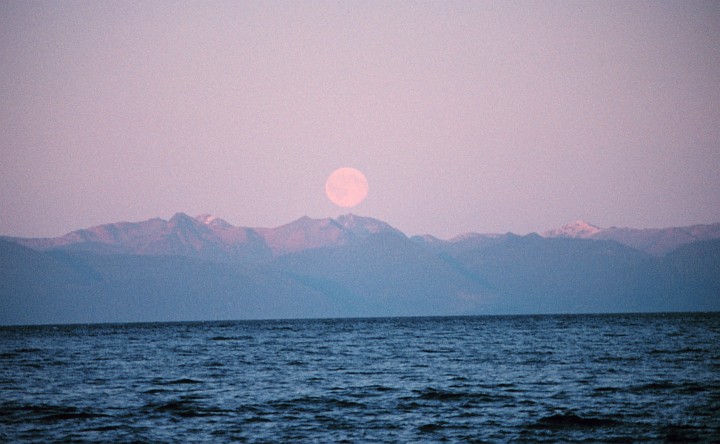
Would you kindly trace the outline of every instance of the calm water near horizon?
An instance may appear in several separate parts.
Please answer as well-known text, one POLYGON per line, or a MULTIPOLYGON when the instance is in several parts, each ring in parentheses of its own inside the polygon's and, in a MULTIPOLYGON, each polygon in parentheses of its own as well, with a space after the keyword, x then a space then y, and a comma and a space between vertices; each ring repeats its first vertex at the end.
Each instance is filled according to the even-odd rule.
POLYGON ((507 442, 720 442, 720 313, 691 314, 568 315, 254 321, 18 327, 0 327, 0 442, 507 442))

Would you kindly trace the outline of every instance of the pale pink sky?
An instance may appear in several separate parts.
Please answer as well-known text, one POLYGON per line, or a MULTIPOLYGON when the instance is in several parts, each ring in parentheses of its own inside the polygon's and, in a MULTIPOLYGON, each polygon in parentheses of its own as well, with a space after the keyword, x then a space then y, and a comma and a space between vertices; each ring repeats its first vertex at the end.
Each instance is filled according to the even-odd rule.
POLYGON ((4 1, 0 8, 0 235, 51 236, 102 223, 172 217, 175 212, 215 214, 238 226, 276 226, 303 216, 324 217, 346 213, 324 197, 325 178, 336 168, 349 165, 365 172, 371 189, 367 199, 351 212, 384 220, 409 234, 429 233, 445 238, 464 232, 539 232, 581 218, 602 226, 665 226, 720 222, 720 2, 660 1, 603 2, 571 1, 494 2, 312 1, 213 2, 159 1, 4 1))

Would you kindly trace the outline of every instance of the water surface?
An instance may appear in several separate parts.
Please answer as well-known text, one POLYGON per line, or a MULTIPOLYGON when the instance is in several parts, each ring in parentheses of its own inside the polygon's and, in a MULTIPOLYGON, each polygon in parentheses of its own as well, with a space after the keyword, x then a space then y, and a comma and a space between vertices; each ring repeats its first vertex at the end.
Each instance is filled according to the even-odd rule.
POLYGON ((13 442, 433 442, 572 441, 605 442, 712 441, 720 438, 720 313, 710 314, 599 315, 311 320, 18 327, 0 327, 0 441, 13 442))

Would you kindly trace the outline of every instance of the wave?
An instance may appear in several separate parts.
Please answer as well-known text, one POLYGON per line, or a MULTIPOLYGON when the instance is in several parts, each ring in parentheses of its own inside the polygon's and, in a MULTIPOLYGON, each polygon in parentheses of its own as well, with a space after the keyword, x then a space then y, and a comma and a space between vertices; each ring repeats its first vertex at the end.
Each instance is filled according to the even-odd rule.
POLYGON ((562 429, 569 428, 594 428, 614 426, 621 424, 617 421, 609 418, 589 417, 583 417, 571 412, 567 412, 565 413, 559 413, 543 417, 530 426, 533 428, 562 429))
POLYGON ((84 409, 72 406, 66 406, 43 404, 23 404, 9 403, 0 406, 0 417, 3 421, 24 423, 36 421, 41 422, 49 422, 67 420, 88 419, 108 416, 88 409, 84 409))
POLYGON ((198 384, 202 384, 205 382, 200 380, 188 378, 179 378, 181 379, 168 380, 157 379, 153 382, 158 385, 183 385, 198 384))
POLYGON ((173 380, 166 383, 170 385, 185 384, 201 384, 204 382, 203 381, 187 378, 183 378, 181 379, 173 380))
POLYGON ((200 402, 198 397, 187 396, 167 401, 151 402, 146 404, 142 409, 143 412, 150 414, 167 414, 185 418, 215 416, 221 416, 233 414, 235 412, 220 408, 208 406, 200 402))
POLYGON ((720 384, 701 384, 696 382, 674 383, 670 381, 657 381, 649 383, 630 387, 629 391, 635 393, 659 391, 671 391, 683 394, 692 394, 711 391, 716 391, 720 389, 720 384))
POLYGON ((277 408, 285 410, 289 409, 310 410, 340 408, 341 409, 347 409, 366 408, 365 404, 340 398, 320 396, 304 396, 287 400, 278 401, 270 404, 273 408, 277 408))
POLYGON ((515 399, 511 396, 502 394, 494 394, 483 392, 461 391, 453 391, 436 389, 431 387, 421 390, 413 390, 416 396, 408 399, 416 399, 430 401, 468 401, 484 403, 490 403, 506 400, 515 399))

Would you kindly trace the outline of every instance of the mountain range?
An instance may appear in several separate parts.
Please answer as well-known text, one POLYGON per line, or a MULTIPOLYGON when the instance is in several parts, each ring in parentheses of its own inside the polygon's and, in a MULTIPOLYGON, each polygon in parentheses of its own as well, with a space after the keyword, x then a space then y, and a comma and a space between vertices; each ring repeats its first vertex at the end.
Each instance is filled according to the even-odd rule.
POLYGON ((0 324, 28 324, 368 316, 394 316, 720 310, 720 224, 655 229, 603 228, 581 221, 539 234, 524 235, 468 233, 446 241, 429 235, 410 237, 381 220, 349 214, 332 219, 303 218, 275 228, 238 227, 211 215, 192 217, 180 212, 168 220, 157 218, 135 223, 121 222, 79 230, 57 238, 0 237, 0 324))

